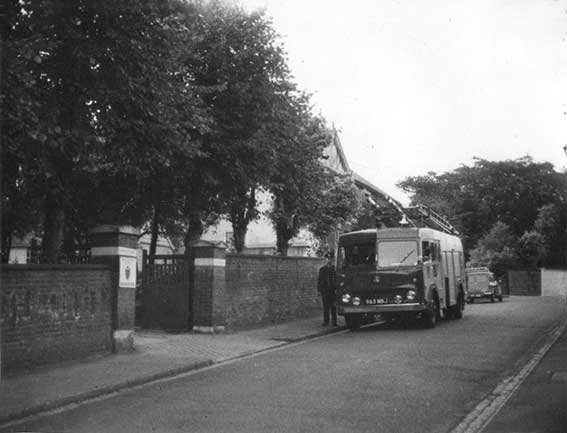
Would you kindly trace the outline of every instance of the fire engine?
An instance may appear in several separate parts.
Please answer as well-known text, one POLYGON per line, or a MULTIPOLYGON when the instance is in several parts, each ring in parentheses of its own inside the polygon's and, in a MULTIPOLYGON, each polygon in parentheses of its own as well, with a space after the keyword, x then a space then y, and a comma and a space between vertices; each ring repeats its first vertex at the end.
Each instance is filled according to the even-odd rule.
POLYGON ((344 316, 347 327, 354 331, 377 315, 393 320, 414 317, 419 319, 425 328, 434 328, 439 319, 446 318, 461 319, 464 313, 466 294, 466 284, 463 247, 458 232, 445 218, 421 204, 405 210, 395 207, 402 215, 402 223, 396 227, 384 227, 378 222, 377 228, 345 233, 339 237, 337 252, 338 314, 344 316), (417 217, 410 216, 412 211, 417 217))

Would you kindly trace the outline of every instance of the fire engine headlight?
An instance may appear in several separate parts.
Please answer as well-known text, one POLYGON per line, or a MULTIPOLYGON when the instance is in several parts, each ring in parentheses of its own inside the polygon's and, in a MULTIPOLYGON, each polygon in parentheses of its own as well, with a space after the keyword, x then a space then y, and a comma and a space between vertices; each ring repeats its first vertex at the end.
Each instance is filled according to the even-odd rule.
POLYGON ((342 302, 346 304, 348 304, 351 300, 351 296, 348 294, 343 294, 342 297, 342 302))
POLYGON ((408 292, 406 294, 406 299, 410 301, 411 301, 415 300, 416 294, 416 292, 412 290, 408 290, 408 292))
POLYGON ((360 305, 360 298, 358 297, 354 297, 352 303, 355 307, 356 306, 360 305))

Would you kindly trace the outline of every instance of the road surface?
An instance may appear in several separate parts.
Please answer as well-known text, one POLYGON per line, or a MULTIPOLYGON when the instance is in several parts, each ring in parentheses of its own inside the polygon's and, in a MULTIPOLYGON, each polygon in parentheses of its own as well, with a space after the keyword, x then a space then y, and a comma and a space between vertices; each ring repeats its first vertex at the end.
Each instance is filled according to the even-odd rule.
POLYGON ((501 303, 479 302, 466 306, 463 319, 443 321, 431 330, 375 325, 353 332, 347 331, 231 362, 85 404, 63 412, 40 417, 24 424, 10 427, 7 431, 74 432, 297 432, 452 432, 502 380, 527 362, 565 313, 565 305, 556 298, 511 297, 501 303))

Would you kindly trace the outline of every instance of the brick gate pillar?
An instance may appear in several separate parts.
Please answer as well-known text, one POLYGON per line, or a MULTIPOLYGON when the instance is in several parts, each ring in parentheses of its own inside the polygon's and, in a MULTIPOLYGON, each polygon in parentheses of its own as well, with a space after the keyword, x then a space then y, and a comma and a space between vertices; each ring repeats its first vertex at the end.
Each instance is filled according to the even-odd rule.
POLYGON ((210 333, 223 332, 225 328, 225 292, 226 282, 225 278, 226 260, 226 249, 224 245, 216 245, 202 240, 193 245, 191 251, 194 262, 192 285, 193 332, 210 333))
POLYGON ((112 321, 114 341, 114 350, 118 352, 131 350, 133 346, 133 335, 135 316, 135 301, 137 270, 137 255, 139 230, 131 226, 102 225, 94 228, 90 233, 91 253, 91 263, 104 264, 111 268, 112 300, 112 321))

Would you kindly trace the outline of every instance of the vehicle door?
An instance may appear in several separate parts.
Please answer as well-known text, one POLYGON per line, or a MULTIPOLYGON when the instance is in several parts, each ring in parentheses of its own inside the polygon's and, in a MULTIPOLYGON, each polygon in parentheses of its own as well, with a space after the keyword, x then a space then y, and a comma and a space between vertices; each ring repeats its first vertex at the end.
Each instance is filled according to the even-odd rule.
POLYGON ((439 241, 426 239, 422 241, 422 256, 423 268, 424 286, 426 291, 432 287, 437 287, 439 292, 442 287, 442 277, 440 255, 440 246, 439 241))

